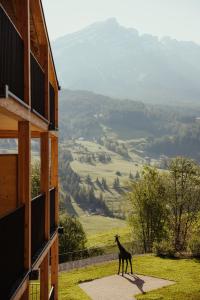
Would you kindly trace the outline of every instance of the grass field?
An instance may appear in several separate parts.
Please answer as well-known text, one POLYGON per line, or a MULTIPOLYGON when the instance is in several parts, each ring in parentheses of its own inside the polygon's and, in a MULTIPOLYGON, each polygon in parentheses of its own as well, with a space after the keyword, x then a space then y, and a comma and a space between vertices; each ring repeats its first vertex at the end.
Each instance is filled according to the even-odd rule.
POLYGON ((126 242, 130 240, 130 229, 128 226, 127 221, 115 218, 106 217, 106 216, 97 215, 93 215, 85 213, 77 204, 74 200, 72 204, 78 215, 79 219, 79 220, 83 226, 85 232, 87 236, 87 246, 89 247, 102 246, 109 246, 114 244, 114 237, 117 233, 121 238, 123 242, 126 242))
MULTIPOLYGON (((144 161, 141 157, 131 152, 130 155, 131 159, 127 160, 118 154, 107 149, 103 146, 95 142, 87 141, 76 141, 76 143, 69 144, 68 149, 71 150, 74 159, 71 163, 72 168, 81 178, 82 183, 83 185, 88 174, 89 174, 93 182, 96 196, 99 197, 101 192, 105 201, 108 207, 113 213, 116 217, 122 217, 123 213, 123 192, 126 190, 129 180, 130 171, 134 176, 137 171, 141 172, 144 161), (79 162, 79 156, 85 153, 101 153, 105 153, 111 157, 111 161, 107 163, 103 163, 96 161, 92 163, 79 162), (94 183, 98 177, 100 181, 105 178, 108 186, 108 190, 102 190, 99 186, 94 183), (121 176, 118 176, 120 183, 120 187, 122 188, 117 191, 113 187, 113 183, 117 176, 116 173, 121 172, 121 176)), ((68 146, 63 146, 64 148, 68 146)))
MULTIPOLYGON (((183 259, 177 260, 167 259, 163 259, 152 256, 144 256, 140 257, 135 257, 133 260, 134 273, 158 277, 175 281, 177 284, 157 290, 142 295, 138 295, 136 299, 145 300, 200 300, 200 261, 193 259, 183 259)), ((89 300, 90 298, 79 288, 78 284, 81 282, 87 281, 111 275, 116 274, 117 270, 117 261, 93 266, 73 271, 66 273, 61 273, 59 277, 59 300, 89 300)))
POLYGON ((90 153, 95 152, 104 152, 110 155, 111 159, 111 162, 105 164, 97 162, 94 164, 82 163, 75 159, 71 164, 72 168, 83 178, 89 174, 94 181, 97 177, 100 178, 105 177, 110 187, 113 182, 116 177, 116 171, 120 171, 122 175, 120 177, 122 185, 126 185, 129 177, 130 171, 134 175, 137 171, 141 171, 142 165, 142 160, 137 156, 132 157, 131 161, 127 160, 118 154, 114 152, 108 150, 104 147, 97 144, 93 142, 84 142, 80 142, 83 146, 87 148, 90 153))
POLYGON ((120 236, 120 240, 123 242, 128 243, 126 242, 130 241, 130 230, 128 226, 125 226, 120 228, 116 227, 115 229, 110 229, 106 231, 94 234, 92 234, 88 235, 88 241, 87 243, 88 247, 91 247, 95 245, 110 246, 114 245, 114 238, 116 234, 120 236))

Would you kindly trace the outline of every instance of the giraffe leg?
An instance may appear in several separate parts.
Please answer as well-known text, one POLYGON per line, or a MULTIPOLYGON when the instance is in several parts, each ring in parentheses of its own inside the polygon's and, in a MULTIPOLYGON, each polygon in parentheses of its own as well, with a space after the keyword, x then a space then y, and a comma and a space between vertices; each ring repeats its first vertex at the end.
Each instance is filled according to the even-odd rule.
POLYGON ((122 259, 122 276, 124 276, 124 259, 122 259))
POLYGON ((128 259, 126 259, 126 266, 125 273, 127 273, 128 263, 128 259))
POLYGON ((132 261, 130 257, 129 261, 131 269, 131 274, 133 274, 132 265, 132 261))
POLYGON ((119 263, 118 272, 118 276, 120 273, 121 262, 121 258, 119 258, 119 263))

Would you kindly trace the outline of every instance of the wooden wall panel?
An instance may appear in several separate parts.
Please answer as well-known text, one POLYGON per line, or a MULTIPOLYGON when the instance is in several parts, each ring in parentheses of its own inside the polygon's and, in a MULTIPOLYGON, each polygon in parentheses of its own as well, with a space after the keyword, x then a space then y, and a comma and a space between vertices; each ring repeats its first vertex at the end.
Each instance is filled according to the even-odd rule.
POLYGON ((16 208, 18 203, 18 199, 17 194, 18 196, 17 187, 17 181, 18 175, 17 177, 18 169, 18 156, 13 154, 1 154, 0 157, 0 216, 5 214, 11 211, 16 208))

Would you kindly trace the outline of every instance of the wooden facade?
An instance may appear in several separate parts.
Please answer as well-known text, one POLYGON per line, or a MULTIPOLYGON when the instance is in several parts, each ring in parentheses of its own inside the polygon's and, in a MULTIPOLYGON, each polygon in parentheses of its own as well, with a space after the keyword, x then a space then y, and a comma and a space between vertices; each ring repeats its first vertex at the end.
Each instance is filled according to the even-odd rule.
POLYGON ((17 153, 13 154, 6 153, 0 154, 0 276, 1 280, 0 287, 0 299, 4 300, 13 299, 30 299, 30 277, 34 270, 39 270, 40 290, 40 299, 44 300, 51 299, 58 300, 58 164, 58 93, 59 87, 47 31, 41 0, 0 0, 0 139, 17 139, 17 153), (41 165, 40 188, 40 194, 32 200, 31 193, 31 142, 32 138, 40 139, 40 159, 41 165))

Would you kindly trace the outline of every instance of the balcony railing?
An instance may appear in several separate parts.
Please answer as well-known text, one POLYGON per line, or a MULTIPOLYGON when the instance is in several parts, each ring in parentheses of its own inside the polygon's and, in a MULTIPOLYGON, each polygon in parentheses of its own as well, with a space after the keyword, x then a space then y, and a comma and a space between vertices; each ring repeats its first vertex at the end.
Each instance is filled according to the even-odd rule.
POLYGON ((49 83, 49 91, 50 107, 50 126, 49 124, 50 130, 54 130, 58 128, 56 128, 55 119, 55 92, 53 86, 52 87, 51 83, 49 83))
POLYGON ((55 199, 55 195, 56 189, 54 188, 50 190, 50 234, 53 234, 55 232, 56 228, 55 216, 56 208, 55 199))
POLYGON ((0 97, 6 97, 5 90, 5 86, 8 86, 9 93, 11 93, 22 101, 24 101, 24 45, 23 41, 20 36, 15 27, 3 9, 0 4, 0 97))
POLYGON ((24 217, 25 213, 24 206, 17 209, 11 213, 5 216, 0 219, 0 231, 1 235, 0 256, 0 276, 1 280, 0 285, 0 299, 10 299, 11 296, 15 291, 20 284, 23 279, 25 271, 24 268, 24 217))
POLYGON ((37 113, 41 116, 45 118, 45 74, 41 67, 33 55, 32 53, 31 55, 31 102, 32 110, 37 113))
POLYGON ((45 196, 42 194, 33 199, 31 203, 31 251, 32 263, 36 262, 35 261, 38 257, 42 249, 45 245, 46 244, 45 239, 45 196))

